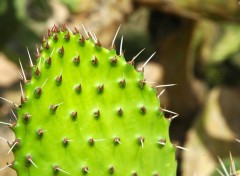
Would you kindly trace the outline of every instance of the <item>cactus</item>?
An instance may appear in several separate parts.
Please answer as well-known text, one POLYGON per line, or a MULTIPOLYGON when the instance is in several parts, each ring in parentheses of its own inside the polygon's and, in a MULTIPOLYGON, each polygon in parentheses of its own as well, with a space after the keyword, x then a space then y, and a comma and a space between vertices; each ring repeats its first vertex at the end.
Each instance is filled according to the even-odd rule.
POLYGON ((8 165, 15 169, 19 176, 38 176, 66 175, 79 176, 83 175, 104 176, 110 175, 123 176, 146 176, 150 175, 155 176, 176 176, 175 146, 170 142, 169 135, 170 120, 165 118, 163 112, 160 108, 160 102, 156 95, 157 91, 145 83, 143 68, 139 71, 135 71, 133 62, 126 62, 123 55, 118 55, 113 46, 109 49, 104 48, 95 36, 86 32, 87 38, 80 34, 76 27, 73 32, 64 26, 60 28, 54 26, 48 33, 48 38, 43 37, 42 45, 36 53, 36 65, 30 64, 32 71, 32 79, 28 81, 23 73, 24 86, 22 92, 21 105, 17 106, 18 123, 10 125, 17 138, 10 145, 16 159, 8 165))

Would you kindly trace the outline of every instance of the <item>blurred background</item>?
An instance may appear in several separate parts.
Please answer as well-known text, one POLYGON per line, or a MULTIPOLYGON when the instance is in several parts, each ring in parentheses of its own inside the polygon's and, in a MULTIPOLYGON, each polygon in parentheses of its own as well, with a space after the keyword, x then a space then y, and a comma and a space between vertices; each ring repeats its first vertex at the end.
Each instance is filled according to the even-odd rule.
MULTIPOLYGON (((47 29, 51 28, 54 24, 58 25, 65 24, 72 30, 75 25, 83 35, 82 25, 94 32, 104 46, 109 47, 117 29, 121 25, 115 46, 119 49, 120 37, 124 36, 123 48, 126 59, 131 60, 141 49, 146 48, 136 61, 136 67, 144 63, 153 52, 158 51, 154 57, 145 68, 146 80, 156 82, 156 84, 177 84, 177 86, 167 88, 160 98, 162 107, 181 114, 171 123, 170 135, 173 143, 186 147, 190 151, 183 151, 177 150, 177 159, 179 163, 178 176, 210 176, 217 175, 216 168, 222 169, 219 164, 218 157, 222 158, 225 164, 229 166, 229 152, 231 151, 237 168, 240 169, 240 144, 234 138, 240 138, 240 8, 238 0, 90 0, 0 0, 0 96, 11 100, 20 105, 19 68, 18 60, 21 59, 28 78, 30 77, 27 48, 29 49, 31 57, 35 58, 35 52, 41 41, 42 34, 47 34, 47 29)), ((6 141, 0 139, 0 169, 13 160, 13 153, 7 154, 9 148, 6 141)), ((10 111, 11 107, 8 103, 0 101, 0 121, 7 122, 14 118, 10 111)), ((0 136, 10 141, 14 141, 14 135, 5 125, 0 125, 0 136)), ((9 168, 0 171, 0 176, 16 176, 15 172, 9 168)), ((164 90, 159 88, 159 92, 164 90)), ((166 114, 167 118, 171 114, 166 114)))

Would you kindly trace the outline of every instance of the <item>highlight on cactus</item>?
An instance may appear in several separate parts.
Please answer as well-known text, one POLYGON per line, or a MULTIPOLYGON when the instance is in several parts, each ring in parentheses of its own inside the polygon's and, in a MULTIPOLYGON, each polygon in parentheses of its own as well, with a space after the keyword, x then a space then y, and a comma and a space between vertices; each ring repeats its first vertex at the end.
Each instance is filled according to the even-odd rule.
MULTIPOLYGON (((42 43, 35 53, 36 63, 34 64, 28 51, 32 73, 32 78, 28 81, 24 72, 24 67, 20 61, 21 71, 21 105, 17 105, 4 98, 0 98, 15 106, 17 114, 11 111, 17 122, 0 122, 2 124, 10 127, 15 132, 15 139, 12 143, 1 137, 9 146, 9 152, 14 152, 14 161, 8 163, 1 170, 11 167, 17 172, 18 176, 48 176, 57 175, 62 176, 66 175, 79 176, 83 175, 104 176, 110 175, 123 176, 172 176, 176 175, 176 169, 177 165, 175 157, 175 150, 180 147, 172 144, 169 137, 169 127, 171 120, 164 117, 164 110, 172 114, 174 118, 179 114, 160 108, 160 102, 159 98, 163 91, 157 96, 157 87, 153 88, 148 85, 144 77, 144 67, 153 55, 149 58, 138 72, 134 67, 134 60, 143 50, 127 63, 122 53, 122 39, 121 43, 120 54, 117 54, 114 44, 117 32, 110 48, 104 48, 94 34, 85 29, 85 38, 76 28, 72 31, 65 26, 58 27, 54 25, 48 32, 47 37, 42 37, 42 43)), ((158 86, 165 87, 170 85, 158 86)))

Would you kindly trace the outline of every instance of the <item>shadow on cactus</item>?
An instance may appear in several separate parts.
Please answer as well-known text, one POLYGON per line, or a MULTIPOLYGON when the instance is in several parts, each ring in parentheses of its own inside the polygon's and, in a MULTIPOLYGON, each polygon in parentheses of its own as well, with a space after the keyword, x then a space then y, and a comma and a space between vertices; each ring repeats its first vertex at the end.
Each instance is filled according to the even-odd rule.
POLYGON ((11 167, 16 170, 18 176, 38 176, 68 175, 79 176, 83 175, 104 176, 110 175, 127 176, 145 176, 149 175, 156 176, 176 176, 175 146, 170 142, 169 135, 170 120, 165 118, 163 112, 160 108, 160 102, 156 95, 156 89, 146 84, 143 71, 144 65, 140 71, 135 71, 133 62, 126 62, 121 49, 119 56, 113 46, 109 49, 102 47, 98 39, 88 31, 85 38, 75 27, 73 32, 64 26, 60 28, 54 26, 48 33, 48 37, 43 39, 41 48, 36 53, 36 62, 34 66, 30 56, 30 64, 32 71, 32 79, 27 81, 22 68, 22 90, 21 105, 16 105, 18 119, 16 124, 7 123, 15 133, 16 137, 15 141, 8 144, 16 159, 4 168, 11 167))

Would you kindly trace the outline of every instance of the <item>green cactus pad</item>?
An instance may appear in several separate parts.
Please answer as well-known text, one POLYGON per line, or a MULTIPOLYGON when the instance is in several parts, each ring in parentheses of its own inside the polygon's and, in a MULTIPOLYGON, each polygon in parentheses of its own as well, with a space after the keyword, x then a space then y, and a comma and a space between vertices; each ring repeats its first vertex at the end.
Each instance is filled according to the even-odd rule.
POLYGON ((114 175, 119 176, 176 176, 175 148, 171 143, 169 137, 169 127, 170 123, 159 109, 160 103, 156 95, 156 90, 145 84, 143 72, 137 72, 132 64, 126 62, 123 56, 116 55, 116 49, 106 49, 97 41, 92 38, 85 39, 77 30, 73 33, 65 28, 60 29, 55 26, 48 33, 48 39, 43 39, 42 47, 36 55, 37 59, 36 65, 32 67, 32 78, 24 86, 26 95, 22 99, 22 104, 18 109, 18 122, 13 129, 16 135, 15 146, 13 151, 15 156, 13 167, 17 172, 18 176, 52 176, 57 175, 62 176, 66 175, 79 176, 85 175, 100 176, 114 175))

